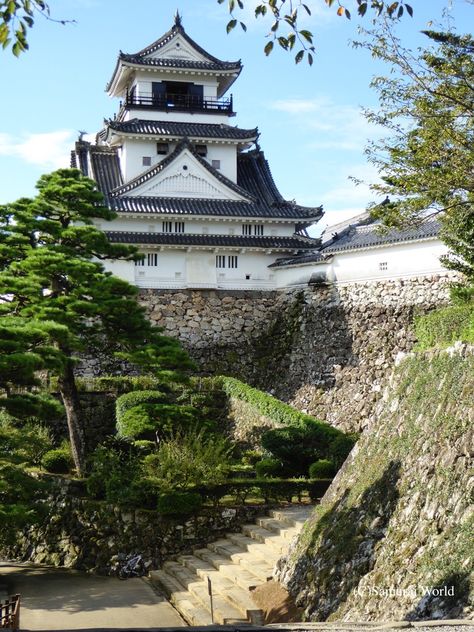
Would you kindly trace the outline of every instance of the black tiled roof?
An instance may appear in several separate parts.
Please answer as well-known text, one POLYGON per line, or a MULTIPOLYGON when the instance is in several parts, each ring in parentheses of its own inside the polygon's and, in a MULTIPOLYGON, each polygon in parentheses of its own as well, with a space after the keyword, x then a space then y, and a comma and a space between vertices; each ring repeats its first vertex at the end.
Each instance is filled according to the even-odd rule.
POLYGON ((403 229, 394 229, 384 230, 382 226, 379 222, 374 221, 368 224, 360 225, 350 225, 340 233, 334 234, 332 238, 322 244, 321 251, 324 254, 335 253, 350 250, 380 246, 386 244, 399 243, 416 240, 425 239, 436 237, 439 233, 440 225, 438 221, 433 219, 423 222, 416 226, 403 229))
MULTIPOLYGON (((290 204, 269 206, 252 202, 225 200, 159 197, 143 196, 141 197, 122 196, 109 199, 109 206, 118 213, 187 215, 215 217, 233 217, 267 219, 287 219, 299 222, 309 219, 308 208, 301 212, 301 208, 290 204)), ((319 209, 315 209, 312 216, 317 220, 319 216, 319 209)))
POLYGON ((75 148, 71 153, 71 166, 78 167, 84 175, 89 177, 95 180, 100 191, 107 197, 109 191, 121 185, 123 181, 117 149, 106 146, 94 145, 86 141, 80 140, 76 142, 75 148))
POLYGON ((192 144, 190 143, 188 138, 183 138, 177 145, 174 151, 171 153, 162 161, 134 179, 109 192, 111 197, 117 197, 126 194, 152 179, 171 163, 186 149, 190 152, 207 171, 226 186, 238 194, 250 201, 255 201, 253 197, 248 191, 236 184, 217 170, 212 167, 209 163, 197 154, 192 144))
POLYGON ((181 137, 186 136, 190 138, 205 138, 234 140, 255 140, 258 135, 258 129, 242 129, 228 125, 222 124, 215 124, 184 122, 158 121, 139 119, 135 118, 131 120, 123 122, 112 120, 106 122, 107 127, 115 131, 133 134, 144 134, 156 136, 164 136, 181 137))
POLYGON ((120 53, 119 60, 136 65, 156 67, 165 67, 216 71, 221 70, 231 70, 240 71, 241 66, 240 62, 224 62, 220 61, 216 62, 208 61, 204 62, 200 61, 188 60, 173 58, 146 58, 139 55, 120 53))
POLYGON ((316 251, 316 252, 305 253, 294 257, 287 257, 279 259, 275 262, 268 267, 280 267, 310 263, 324 262, 326 258, 321 253, 316 251))
MULTIPOLYGON (((178 34, 182 36, 190 45, 193 48, 218 69, 237 69, 240 71, 242 66, 240 61, 230 62, 223 61, 213 56, 204 49, 187 34, 180 21, 176 21, 172 28, 160 38, 134 55, 133 57, 143 58, 153 53, 161 48, 171 41, 178 34)), ((166 61, 178 62, 182 60, 170 59, 166 61)))
POLYGON ((95 146, 91 149, 90 156, 93 178, 97 183, 100 191, 106 195, 111 190, 121 185, 123 181, 120 166, 119 158, 117 152, 105 147, 95 146))
POLYGON ((117 150, 103 145, 92 145, 85 141, 78 141, 72 154, 71 161, 81 169, 84 174, 96 180, 99 188, 107 196, 110 207, 120 213, 131 213, 234 217, 249 218, 289 219, 296 221, 301 229, 320 219, 323 214, 322 207, 303 207, 291 202, 285 201, 276 187, 270 172, 268 164, 261 151, 238 153, 237 158, 238 180, 236 184, 211 167, 204 159, 198 156, 187 139, 183 139, 174 152, 157 165, 129 183, 123 184, 117 150), (158 173, 175 158, 184 147, 189 147, 198 161, 215 177, 247 199, 242 201, 189 198, 178 198, 143 196, 129 196, 129 192, 158 173))
POLYGON ((245 236, 172 233, 133 232, 116 231, 106 233, 110 241, 114 243, 121 243, 147 245, 169 245, 223 247, 256 248, 269 249, 300 250, 314 248, 314 241, 295 236, 286 237, 268 236, 245 236))
POLYGON ((107 91, 111 88, 112 84, 122 62, 138 65, 157 67, 164 67, 193 69, 215 71, 230 71, 239 74, 242 68, 241 61, 229 62, 223 61, 213 56, 206 51, 187 34, 180 23, 175 23, 171 29, 160 38, 145 48, 134 54, 127 54, 120 51, 116 66, 111 79, 106 87, 107 91), (150 59, 146 57, 164 46, 179 34, 198 52, 207 60, 204 62, 178 59, 173 58, 150 59))

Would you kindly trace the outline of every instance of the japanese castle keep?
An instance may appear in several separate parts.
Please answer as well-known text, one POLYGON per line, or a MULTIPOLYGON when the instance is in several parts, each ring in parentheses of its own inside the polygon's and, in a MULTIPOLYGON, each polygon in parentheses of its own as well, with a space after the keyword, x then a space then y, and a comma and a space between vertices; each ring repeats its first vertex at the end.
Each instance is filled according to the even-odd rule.
POLYGON ((142 288, 272 289, 276 287, 275 270, 269 266, 282 257, 290 257, 316 248, 320 242, 308 237, 306 229, 322 216, 322 208, 306 208, 283 199, 274 182, 267 161, 258 146, 258 129, 243 129, 229 124, 235 114, 233 99, 228 91, 242 70, 242 63, 221 61, 204 50, 186 34, 178 13, 172 28, 159 39, 135 54, 120 53, 107 89, 109 95, 121 99, 119 111, 114 120, 107 120, 94 145, 79 139, 72 154, 72 164, 96 181, 108 204, 119 216, 103 227, 112 242, 135 244, 144 255, 138 263, 122 262, 108 263, 108 269, 142 288))

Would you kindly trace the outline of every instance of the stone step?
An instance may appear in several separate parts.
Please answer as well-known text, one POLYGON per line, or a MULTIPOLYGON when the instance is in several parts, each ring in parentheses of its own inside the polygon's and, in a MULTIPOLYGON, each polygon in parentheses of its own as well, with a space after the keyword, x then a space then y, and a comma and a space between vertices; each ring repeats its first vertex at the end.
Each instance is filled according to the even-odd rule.
POLYGON ((280 538, 288 544, 294 537, 300 533, 303 523, 301 523, 297 526, 290 526, 279 521, 269 518, 261 518, 256 521, 258 526, 267 530, 273 535, 280 538))
POLYGON ((253 560, 245 559, 240 559, 239 565, 249 572, 257 577, 260 581, 260 583, 265 583, 273 578, 274 565, 264 562, 257 562, 253 560))
POLYGON ((290 543, 286 541, 283 544, 281 539, 275 539, 279 536, 269 537, 263 542, 244 534, 240 533, 241 534, 229 534, 228 539, 234 544, 241 547, 242 550, 252 552, 258 557, 266 560, 270 555, 273 561, 281 557, 282 553, 287 551, 290 543))
POLYGON ((231 533, 209 544, 206 548, 196 549, 192 555, 180 555, 173 561, 165 562, 162 569, 151 573, 151 580, 162 589, 187 623, 193 626, 211 625, 211 610, 208 579, 211 583, 213 598, 213 623, 221 625, 264 625, 264 614, 253 601, 251 590, 273 578, 274 567, 278 559, 287 552, 292 538, 299 532, 313 508, 308 506, 273 511, 270 517, 260 518, 253 524, 243 525, 241 533, 231 533))
POLYGON ((264 614, 262 610, 258 608, 252 598, 250 591, 235 585, 230 589, 225 591, 223 595, 224 598, 238 609, 245 618, 253 625, 264 625, 264 614))
POLYGON ((275 519, 291 527, 296 527, 301 528, 306 521, 311 515, 314 509, 314 505, 308 505, 306 506, 301 506, 293 507, 277 510, 271 510, 269 513, 271 518, 275 519))
POLYGON ((177 602, 172 602, 180 614, 190 626, 207 626, 212 625, 212 619, 210 613, 190 599, 183 599, 177 602))
MULTIPOLYGON (((221 625, 226 625, 234 623, 248 623, 246 616, 238 609, 218 593, 213 591, 213 614, 214 622, 221 625)), ((191 585, 191 595, 198 600, 203 607, 211 613, 210 597, 208 591, 207 583, 201 582, 191 585)))

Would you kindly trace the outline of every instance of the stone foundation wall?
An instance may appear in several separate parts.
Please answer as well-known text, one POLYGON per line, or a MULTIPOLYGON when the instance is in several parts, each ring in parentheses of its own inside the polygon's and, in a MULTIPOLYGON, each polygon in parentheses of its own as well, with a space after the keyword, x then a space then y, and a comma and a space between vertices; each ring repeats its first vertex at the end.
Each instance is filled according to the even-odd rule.
POLYGON ((303 411, 317 416, 344 430, 360 431, 369 424, 384 381, 398 353, 409 351, 415 343, 412 324, 415 314, 423 314, 448 302, 450 277, 437 275, 400 280, 359 283, 342 286, 325 286, 275 292, 184 291, 146 290, 141 292, 140 299, 154 323, 163 327, 166 334, 179 337, 199 366, 203 373, 232 375, 268 391, 303 411))
POLYGON ((155 511, 122 508, 80 497, 80 490, 74 482, 68 483, 63 481, 45 503, 48 508, 47 517, 42 524, 31 527, 20 535, 11 547, 0 551, 3 558, 93 571, 102 574, 116 574, 124 558, 141 553, 148 569, 159 569, 163 562, 175 555, 192 553, 193 549, 200 548, 232 531, 239 531, 242 525, 253 522, 256 516, 264 514, 266 507, 249 505, 232 508, 204 508, 199 515, 185 519, 162 516, 155 511))

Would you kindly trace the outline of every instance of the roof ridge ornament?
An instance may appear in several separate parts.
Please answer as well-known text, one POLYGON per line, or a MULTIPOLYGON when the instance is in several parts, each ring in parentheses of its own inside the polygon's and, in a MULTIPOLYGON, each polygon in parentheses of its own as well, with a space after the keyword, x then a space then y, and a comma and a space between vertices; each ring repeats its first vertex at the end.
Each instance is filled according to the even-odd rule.
POLYGON ((182 28, 182 17, 179 12, 177 9, 174 18, 174 26, 178 28, 182 28))

